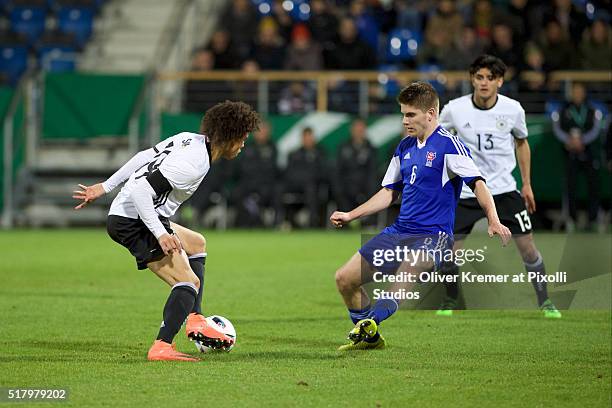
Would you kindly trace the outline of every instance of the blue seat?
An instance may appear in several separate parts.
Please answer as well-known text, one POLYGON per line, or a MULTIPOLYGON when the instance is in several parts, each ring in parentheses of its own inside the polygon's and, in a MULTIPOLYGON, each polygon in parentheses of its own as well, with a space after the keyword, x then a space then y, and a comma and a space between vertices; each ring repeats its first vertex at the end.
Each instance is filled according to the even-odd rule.
POLYGON ((74 7, 64 7, 58 11, 58 30, 61 32, 74 35, 79 46, 83 47, 91 36, 93 29, 93 22, 94 10, 88 8, 74 7))
POLYGON ((304 22, 309 20, 311 12, 309 1, 305 0, 287 0, 283 2, 283 6, 288 13, 294 21, 299 21, 304 22))
POLYGON ((14 6, 9 13, 9 17, 11 29, 15 32, 24 36, 30 45, 34 45, 43 32, 45 28, 46 11, 43 7, 21 6, 14 6))
POLYGON ((252 0, 253 5, 254 5, 256 10, 259 17, 260 18, 267 16, 271 16, 272 14, 272 8, 273 4, 272 0, 252 0))
POLYGON ((564 104, 565 103, 556 99, 548 99, 545 103, 545 113, 548 117, 552 117, 553 113, 558 112, 560 111, 564 104))
POLYGON ((44 46, 40 48, 38 54, 41 68, 46 71, 53 72, 65 72, 74 71, 76 67, 76 55, 77 51, 76 48, 68 46, 54 46, 50 45, 48 46, 44 46))
POLYGON ((26 71, 28 64, 28 50, 26 46, 22 45, 17 45, 13 46, 0 46, 0 71, 6 74, 11 85, 16 84, 21 76, 26 71))
MULTIPOLYGON (((435 78, 438 78, 437 74, 442 71, 441 66, 434 64, 422 64, 417 67, 417 71, 424 74, 430 74, 434 74, 435 78)), ((428 76, 428 78, 424 78, 424 80, 433 86, 436 91, 440 95, 444 95, 446 91, 446 87, 445 83, 441 82, 437 79, 432 79, 428 76)))
POLYGON ((355 22, 360 38, 370 46, 373 50, 377 50, 379 45, 378 41, 380 30, 379 26, 374 16, 368 13, 364 13, 356 18, 355 22))
POLYGON ((389 33, 386 45, 386 58, 387 62, 395 62, 412 60, 416 57, 421 40, 421 33, 405 29, 394 29, 389 33))

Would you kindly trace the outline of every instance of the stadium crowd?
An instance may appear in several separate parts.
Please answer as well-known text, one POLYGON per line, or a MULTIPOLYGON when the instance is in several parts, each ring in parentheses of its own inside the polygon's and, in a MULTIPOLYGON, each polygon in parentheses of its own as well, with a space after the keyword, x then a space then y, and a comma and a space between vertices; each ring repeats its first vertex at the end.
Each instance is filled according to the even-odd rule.
MULTIPOLYGON (((558 91, 558 84, 547 82, 546 73, 557 70, 610 70, 612 35, 610 26, 609 1, 557 0, 543 1, 521 0, 335 0, 311 0, 306 13, 294 13, 299 2, 232 0, 222 18, 222 28, 213 33, 210 43, 194 50, 191 69, 195 71, 224 70, 241 70, 249 74, 260 70, 390 70, 413 69, 421 71, 438 70, 465 70, 477 55, 487 53, 501 58, 509 67, 505 92, 515 94, 522 91, 541 92, 558 91), (542 80, 518 81, 522 71, 535 71, 545 74, 542 80), (260 6, 271 2, 270 8, 260 6), (411 44, 404 48, 404 40, 411 44)), ((206 96, 211 92, 231 96, 256 104, 256 84, 239 83, 190 81, 186 85, 184 110, 201 113, 215 102, 206 96)), ((311 83, 296 82, 277 86, 275 102, 270 111, 284 114, 309 112, 315 108, 315 89, 311 83)), ((330 109, 339 108, 356 112, 357 108, 347 96, 356 83, 333 84, 330 90, 330 109)))
MULTIPOLYGON (((519 99, 524 105, 530 102, 520 95, 538 94, 553 97, 559 102, 553 128, 566 156, 566 195, 564 205, 572 222, 576 220, 579 203, 574 193, 580 172, 584 173, 589 190, 588 217, 589 225, 596 223, 599 206, 599 171, 602 157, 607 157, 607 167, 612 168, 609 136, 607 146, 597 143, 604 118, 589 103, 589 87, 578 84, 567 98, 560 83, 548 82, 546 74, 556 70, 610 70, 612 35, 610 26, 609 1, 453 0, 424 1, 420 0, 310 0, 307 14, 293 14, 284 1, 232 0, 209 43, 193 51, 192 71, 235 70, 252 73, 262 70, 290 70, 297 71, 340 70, 433 69, 464 71, 477 56, 486 53, 500 57, 509 67, 502 93, 519 99), (389 52, 390 38, 407 29, 418 45, 416 53, 396 56, 389 52), (544 74, 543 79, 518 80, 522 71, 536 71, 544 74), (269 9, 261 8, 263 3, 272 5, 269 9)), ((286 224, 317 227, 325 225, 326 206, 333 201, 340 210, 352 208, 375 192, 386 167, 368 139, 365 119, 356 118, 344 143, 331 158, 318 146, 312 128, 303 128, 301 147, 290 154, 287 166, 279 169, 276 148, 270 137, 271 129, 266 123, 237 162, 217 164, 192 201, 197 220, 202 220, 202 213, 213 203, 221 203, 235 209, 233 221, 236 226, 280 226, 286 224), (307 217, 295 217, 298 208, 305 208, 307 217)), ((257 83, 249 81, 206 81, 190 80, 185 83, 184 111, 202 113, 223 98, 234 98, 257 106, 257 83)), ((316 85, 307 81, 271 84, 270 113, 306 113, 315 110, 316 85)), ((359 112, 354 98, 356 83, 340 82, 329 87, 329 109, 352 113, 359 112)), ((452 95, 439 88, 444 104, 452 95)), ((392 112, 396 112, 395 93, 390 93, 392 112)))

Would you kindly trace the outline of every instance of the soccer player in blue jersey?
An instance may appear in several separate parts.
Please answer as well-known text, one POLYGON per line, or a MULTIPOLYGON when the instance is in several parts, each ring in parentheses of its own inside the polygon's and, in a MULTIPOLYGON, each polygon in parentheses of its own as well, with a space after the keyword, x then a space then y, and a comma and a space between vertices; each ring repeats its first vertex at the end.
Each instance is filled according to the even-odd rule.
MULTIPOLYGON (((388 274, 397 271, 405 272, 414 276, 437 267, 441 259, 432 256, 414 256, 410 259, 395 259, 381 266, 379 262, 382 251, 398 252, 399 248, 427 251, 432 254, 439 254, 452 247, 455 208, 464 182, 473 190, 489 222, 488 232, 491 237, 496 234, 500 236, 504 246, 509 242, 512 233, 499 220, 493 199, 468 150, 458 138, 438 125, 439 102, 438 95, 432 86, 423 82, 415 82, 403 89, 397 98, 403 117, 402 122, 407 135, 399 144, 390 163, 382 183, 382 188, 366 202, 349 212, 335 211, 329 219, 336 227, 340 227, 356 219, 373 214, 390 206, 402 194, 400 213, 395 222, 369 241, 336 272, 336 283, 355 326, 349 333, 349 342, 338 350, 376 349, 385 347, 385 341, 379 331, 379 324, 392 315, 398 308, 398 301, 393 298, 381 298, 372 304, 362 285, 374 280, 374 271, 383 271, 388 274)), ((406 290, 411 283, 394 283, 388 292, 406 290)))

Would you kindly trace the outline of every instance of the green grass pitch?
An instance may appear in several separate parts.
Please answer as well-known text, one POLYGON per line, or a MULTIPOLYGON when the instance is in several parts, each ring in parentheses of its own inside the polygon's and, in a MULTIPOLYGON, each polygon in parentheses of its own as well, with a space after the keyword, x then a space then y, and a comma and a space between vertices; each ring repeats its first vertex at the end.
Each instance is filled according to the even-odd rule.
MULTIPOLYGON (((351 325, 334 284, 334 271, 360 246, 360 236, 352 232, 212 232, 207 235, 209 256, 206 269, 205 313, 225 315, 235 323, 238 335, 236 348, 230 353, 206 355, 200 363, 149 363, 144 357, 157 332, 168 288, 148 271, 137 271, 129 254, 99 230, 22 231, 0 232, 0 387, 69 388, 69 400, 56 406, 164 406, 307 406, 412 407, 449 406, 610 407, 611 401, 611 312, 568 310, 561 321, 545 321, 536 310, 506 311, 464 311, 451 318, 436 318, 431 311, 400 311, 382 326, 389 345, 386 350, 341 354, 336 351, 351 325)), ((561 236, 541 234, 536 237, 544 254, 553 253, 561 236)), ((179 351, 197 353, 182 331, 176 338, 179 351)))

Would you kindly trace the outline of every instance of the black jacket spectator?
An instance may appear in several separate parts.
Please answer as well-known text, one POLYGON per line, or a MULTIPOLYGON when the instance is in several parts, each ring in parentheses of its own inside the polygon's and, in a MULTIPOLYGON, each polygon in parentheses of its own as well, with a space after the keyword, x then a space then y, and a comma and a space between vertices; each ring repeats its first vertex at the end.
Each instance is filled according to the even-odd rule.
POLYGON ((357 35, 357 30, 352 19, 348 18, 344 18, 341 22, 339 32, 340 39, 334 46, 326 51, 326 68, 338 70, 352 70, 369 69, 374 67, 376 63, 376 58, 369 46, 359 39, 357 35))

